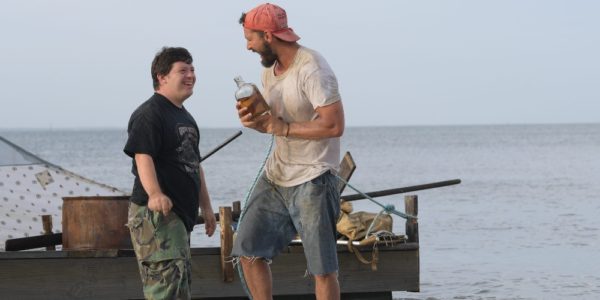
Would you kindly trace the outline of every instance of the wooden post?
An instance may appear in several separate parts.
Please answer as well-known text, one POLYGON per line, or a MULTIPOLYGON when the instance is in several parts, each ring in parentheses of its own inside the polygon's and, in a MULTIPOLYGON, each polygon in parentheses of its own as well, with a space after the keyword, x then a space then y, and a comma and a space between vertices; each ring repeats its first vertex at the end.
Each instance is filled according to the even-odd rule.
POLYGON ((232 249, 233 243, 232 218, 232 207, 219 207, 219 219, 221 230, 221 264, 223 277, 223 281, 228 282, 232 282, 234 277, 233 263, 229 261, 232 249))
MULTIPOLYGON (((52 216, 50 215, 42 215, 42 218, 44 235, 49 235, 53 234, 52 230, 53 226, 52 221, 52 216)), ((51 245, 46 247, 46 250, 56 250, 55 246, 53 245, 51 245)))
MULTIPOLYGON (((412 242, 419 243, 418 223, 418 219, 406 219, 406 233, 408 242, 412 242)), ((418 215, 418 199, 417 195, 406 195, 405 198, 405 213, 417 217, 418 215)))
MULTIPOLYGON (((347 182, 349 180, 353 173, 356 168, 356 165, 350 153, 351 152, 346 152, 342 159, 342 161, 340 162, 338 175, 347 182)), ((346 185, 346 183, 345 183, 340 180, 339 182, 338 180, 338 190, 340 194, 341 195, 346 185)))
POLYGON ((232 204, 232 209, 233 216, 236 216, 237 214, 238 218, 241 212, 241 202, 239 201, 234 201, 232 204))

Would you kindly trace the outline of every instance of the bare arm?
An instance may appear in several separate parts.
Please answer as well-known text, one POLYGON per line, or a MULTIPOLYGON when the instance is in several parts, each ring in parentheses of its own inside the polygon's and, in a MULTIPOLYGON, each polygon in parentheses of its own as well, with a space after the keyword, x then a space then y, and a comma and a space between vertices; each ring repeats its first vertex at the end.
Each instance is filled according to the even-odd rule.
POLYGON ((216 227, 216 219, 212 207, 206 184, 205 178, 202 166, 200 166, 199 169, 200 179, 200 183, 201 187, 200 188, 199 203, 201 210, 202 215, 205 221, 205 228, 207 236, 211 236, 214 234, 216 227))
POLYGON ((137 153, 135 155, 135 160, 139 177, 143 187, 149 197, 148 202, 148 208, 155 212, 162 212, 165 216, 172 209, 172 202, 169 197, 162 193, 157 179, 155 167, 152 157, 150 155, 137 153))
POLYGON ((341 136, 344 132, 345 122, 342 102, 338 101, 329 105, 317 108, 316 110, 318 117, 312 121, 302 122, 287 123, 281 119, 274 117, 270 115, 266 115, 253 119, 251 114, 243 107, 237 104, 238 114, 243 126, 254 129, 260 132, 267 133, 272 133, 278 136, 283 136, 310 139, 317 139, 335 137, 341 136))

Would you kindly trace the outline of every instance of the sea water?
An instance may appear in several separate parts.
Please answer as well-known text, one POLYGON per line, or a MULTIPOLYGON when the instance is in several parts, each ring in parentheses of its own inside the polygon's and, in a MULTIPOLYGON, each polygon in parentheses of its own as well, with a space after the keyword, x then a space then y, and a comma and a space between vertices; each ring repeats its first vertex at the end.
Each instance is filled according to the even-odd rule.
MULTIPOLYGON (((458 178, 463 182, 458 185, 416 192, 419 199, 421 293, 394 292, 394 298, 401 299, 600 299, 600 124, 574 124, 570 125, 545 125, 382 127, 347 128, 342 141, 342 150, 351 152, 357 166, 350 183, 365 192, 408 186, 458 178)), ((129 192, 132 184, 131 161, 122 151, 126 138, 125 129, 108 130, 0 130, 1 135, 45 160, 89 178, 129 192)), ((202 163, 214 209, 237 200, 242 201, 264 158, 270 141, 269 136, 243 129, 243 135, 202 163)), ((241 129, 201 129, 201 153, 205 154, 241 129)), ((219 245, 218 232, 211 238, 204 237, 202 226, 197 226, 193 234, 194 246, 219 245)), ((403 208, 403 195, 376 198, 381 203, 403 208)), ((380 208, 366 200, 354 201, 355 210, 378 212, 380 208)), ((397 232, 404 232, 404 220, 394 217, 394 227, 397 232)), ((355 193, 347 188, 345 194, 355 193)))

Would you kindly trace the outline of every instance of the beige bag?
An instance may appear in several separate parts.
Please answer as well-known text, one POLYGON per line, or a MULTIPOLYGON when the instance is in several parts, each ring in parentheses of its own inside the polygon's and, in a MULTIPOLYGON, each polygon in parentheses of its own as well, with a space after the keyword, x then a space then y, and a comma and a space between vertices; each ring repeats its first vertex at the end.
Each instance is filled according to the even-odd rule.
POLYGON ((374 224, 370 232, 373 233, 380 231, 392 231, 393 222, 392 217, 388 214, 382 213, 378 218, 376 213, 363 212, 351 213, 350 214, 343 212, 336 226, 338 232, 342 234, 352 241, 361 241, 365 239, 367 232, 373 221, 377 217, 374 224))
POLYGON ((366 238, 367 231, 375 219, 375 223, 371 228, 370 234, 382 231, 392 232, 393 224, 392 217, 388 214, 383 213, 379 215, 375 213, 361 212, 352 213, 352 207, 349 202, 341 202, 341 214, 336 226, 338 232, 348 238, 348 247, 349 251, 355 253, 358 260, 366 264, 370 264, 373 271, 377 269, 378 255, 378 250, 375 244, 377 242, 375 234, 366 238), (352 241, 359 241, 361 246, 370 245, 374 245, 373 249, 372 258, 370 261, 364 258, 358 249, 355 249, 353 245, 352 241))

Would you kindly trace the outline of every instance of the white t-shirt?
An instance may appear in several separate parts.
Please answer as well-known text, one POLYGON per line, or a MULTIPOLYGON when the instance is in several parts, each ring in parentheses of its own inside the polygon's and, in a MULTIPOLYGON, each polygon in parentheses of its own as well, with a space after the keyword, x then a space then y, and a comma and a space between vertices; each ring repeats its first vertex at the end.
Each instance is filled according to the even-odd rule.
MULTIPOLYGON (((271 114, 275 117, 280 117, 287 122, 301 122, 313 120, 317 118, 316 108, 329 105, 341 100, 335 75, 326 61, 320 54, 313 50, 300 46, 291 66, 282 75, 274 76, 274 66, 264 70, 262 75, 263 91, 263 96, 271 108, 271 114)), ((266 164, 266 173, 269 179, 278 185, 288 187, 298 185, 317 177, 329 170, 337 171, 340 158, 340 137, 313 140, 290 137, 276 136, 274 149, 266 164)))

